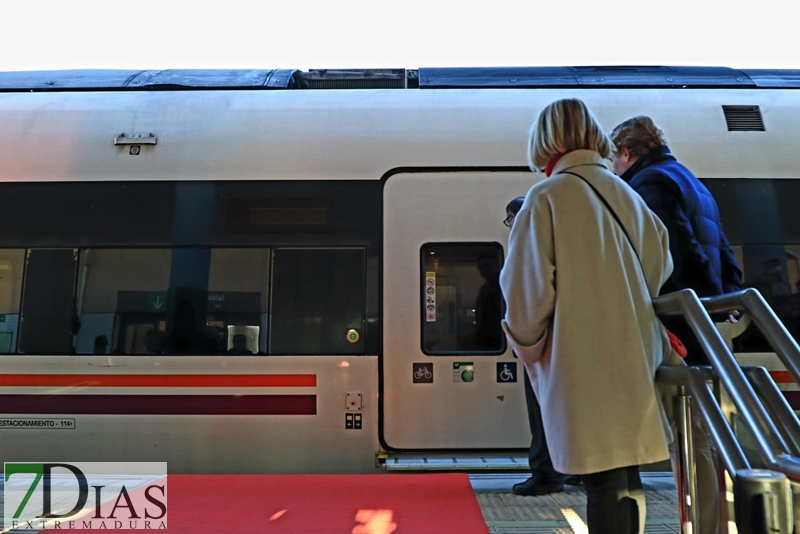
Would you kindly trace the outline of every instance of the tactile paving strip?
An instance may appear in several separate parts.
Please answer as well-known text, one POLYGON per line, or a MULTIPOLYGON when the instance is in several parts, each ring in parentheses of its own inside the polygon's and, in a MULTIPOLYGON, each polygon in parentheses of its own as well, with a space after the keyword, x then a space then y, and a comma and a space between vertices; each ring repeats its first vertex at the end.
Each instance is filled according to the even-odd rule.
MULTIPOLYGON (((586 523, 586 495, 581 487, 567 486, 564 492, 535 497, 516 496, 508 490, 511 484, 501 485, 502 489, 496 489, 492 492, 476 489, 476 498, 491 534, 562 533, 571 533, 586 534, 586 530, 582 528, 586 523), (566 517, 571 517, 574 525, 577 519, 576 531, 566 517)), ((673 534, 680 533, 677 502, 677 492, 664 486, 663 480, 649 488, 645 481, 645 496, 647 503, 647 521, 645 534, 673 534)))

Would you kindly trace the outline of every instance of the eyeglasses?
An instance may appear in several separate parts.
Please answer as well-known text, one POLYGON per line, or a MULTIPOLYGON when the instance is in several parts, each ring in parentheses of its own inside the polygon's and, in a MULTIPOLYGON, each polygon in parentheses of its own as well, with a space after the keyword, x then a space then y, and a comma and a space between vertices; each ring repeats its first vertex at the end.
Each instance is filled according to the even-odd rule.
POLYGON ((513 214, 509 214, 505 220, 503 220, 503 224, 507 227, 511 228, 515 215, 513 214))

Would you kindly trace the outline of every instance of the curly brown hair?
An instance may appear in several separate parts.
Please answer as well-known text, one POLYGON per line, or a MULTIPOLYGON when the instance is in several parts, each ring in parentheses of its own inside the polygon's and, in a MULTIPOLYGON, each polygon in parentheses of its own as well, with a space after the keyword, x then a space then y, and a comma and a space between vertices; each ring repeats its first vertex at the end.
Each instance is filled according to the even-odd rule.
POLYGON ((632 156, 637 158, 646 154, 651 150, 659 146, 666 145, 667 141, 662 130, 658 128, 652 119, 648 116, 640 115, 629 119, 616 126, 610 135, 611 140, 614 146, 616 151, 626 148, 632 156))

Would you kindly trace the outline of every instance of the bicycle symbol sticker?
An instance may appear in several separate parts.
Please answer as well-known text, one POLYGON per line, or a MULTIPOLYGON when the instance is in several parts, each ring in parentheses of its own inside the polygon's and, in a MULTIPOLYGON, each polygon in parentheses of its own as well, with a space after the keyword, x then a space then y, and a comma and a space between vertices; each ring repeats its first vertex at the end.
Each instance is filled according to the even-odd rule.
POLYGON ((497 383, 517 383, 517 362, 496 362, 497 376, 497 383))
POLYGON ((413 383, 433 383, 433 363, 412 363, 413 373, 413 383))

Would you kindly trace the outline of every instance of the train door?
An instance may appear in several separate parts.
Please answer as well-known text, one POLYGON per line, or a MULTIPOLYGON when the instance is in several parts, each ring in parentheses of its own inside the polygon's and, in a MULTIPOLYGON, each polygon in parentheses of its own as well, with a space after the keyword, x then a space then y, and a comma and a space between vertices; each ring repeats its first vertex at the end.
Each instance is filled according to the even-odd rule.
POLYGON ((506 203, 515 197, 524 195, 539 176, 528 172, 451 172, 443 173, 401 173, 388 178, 384 191, 383 337, 384 341, 382 383, 383 442, 392 450, 432 450, 527 448, 530 444, 521 364, 508 349, 498 323, 503 307, 497 281, 505 252, 508 230, 503 224, 506 203))

